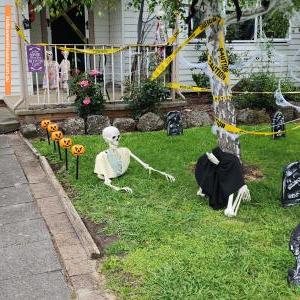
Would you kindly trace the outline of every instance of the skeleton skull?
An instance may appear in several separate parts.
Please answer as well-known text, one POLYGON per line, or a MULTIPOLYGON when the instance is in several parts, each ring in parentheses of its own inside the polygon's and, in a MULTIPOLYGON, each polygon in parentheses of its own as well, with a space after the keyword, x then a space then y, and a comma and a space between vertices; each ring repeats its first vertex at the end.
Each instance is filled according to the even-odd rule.
POLYGON ((111 144, 115 146, 118 146, 120 138, 120 134, 119 130, 115 127, 114 126, 110 126, 105 128, 104 128, 102 132, 102 136, 106 143, 111 144))

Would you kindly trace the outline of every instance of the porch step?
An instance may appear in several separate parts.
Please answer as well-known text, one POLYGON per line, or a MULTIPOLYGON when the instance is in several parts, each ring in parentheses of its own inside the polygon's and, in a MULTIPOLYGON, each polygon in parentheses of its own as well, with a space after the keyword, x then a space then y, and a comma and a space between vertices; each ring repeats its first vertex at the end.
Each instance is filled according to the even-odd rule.
POLYGON ((3 134, 15 131, 19 129, 20 125, 20 124, 15 115, 9 111, 10 110, 5 107, 0 107, 0 134, 3 134))

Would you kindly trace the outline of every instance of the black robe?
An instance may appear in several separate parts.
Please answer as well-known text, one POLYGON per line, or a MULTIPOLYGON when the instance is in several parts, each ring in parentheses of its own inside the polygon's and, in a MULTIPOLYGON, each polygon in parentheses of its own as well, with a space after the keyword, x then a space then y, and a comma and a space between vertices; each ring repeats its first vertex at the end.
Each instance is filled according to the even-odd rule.
POLYGON ((222 209, 226 207, 228 203, 228 199, 229 195, 236 192, 245 184, 242 171, 242 167, 240 162, 238 158, 234 155, 229 153, 224 152, 218 147, 212 150, 213 155, 221 162, 217 165, 216 165, 209 160, 206 154, 200 157, 196 165, 195 171, 195 175, 197 183, 202 189, 203 193, 209 197, 209 205, 214 209, 222 209))

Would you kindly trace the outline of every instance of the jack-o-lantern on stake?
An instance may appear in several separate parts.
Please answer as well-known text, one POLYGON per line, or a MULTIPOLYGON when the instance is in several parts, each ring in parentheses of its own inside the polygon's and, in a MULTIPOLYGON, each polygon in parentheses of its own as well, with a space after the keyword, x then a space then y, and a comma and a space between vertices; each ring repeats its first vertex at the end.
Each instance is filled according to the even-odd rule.
POLYGON ((75 157, 76 157, 76 179, 80 178, 79 177, 79 157, 85 153, 85 147, 83 145, 77 144, 73 146, 72 146, 71 150, 71 154, 75 157))
MULTIPOLYGON (((52 133, 51 134, 56 131, 58 131, 58 125, 55 123, 50 123, 47 127, 47 129, 48 133, 52 133)), ((53 142, 54 152, 56 152, 56 145, 55 141, 53 142)))
POLYGON ((55 131, 51 133, 51 139, 54 143, 54 146, 56 142, 57 144, 59 155, 60 160, 62 160, 61 152, 59 142, 63 137, 63 133, 60 131, 55 131))
POLYGON ((65 156, 66 170, 68 170, 68 149, 71 148, 72 144, 72 142, 71 138, 62 138, 61 140, 60 138, 59 144, 61 148, 65 149, 65 156))
POLYGON ((50 146, 50 138, 48 130, 47 131, 48 125, 52 122, 49 120, 42 120, 40 125, 41 127, 41 128, 45 129, 45 130, 47 134, 48 143, 50 146))

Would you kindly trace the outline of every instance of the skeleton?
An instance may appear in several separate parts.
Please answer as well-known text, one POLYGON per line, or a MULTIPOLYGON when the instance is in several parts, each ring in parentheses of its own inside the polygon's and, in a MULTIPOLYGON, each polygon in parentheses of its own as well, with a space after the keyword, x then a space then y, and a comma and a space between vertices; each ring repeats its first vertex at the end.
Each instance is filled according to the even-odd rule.
POLYGON ((96 158, 95 166, 94 171, 101 180, 104 180, 104 184, 108 186, 117 191, 124 191, 132 194, 132 189, 128 187, 118 187, 112 184, 112 179, 120 176, 124 174, 127 170, 129 166, 131 157, 143 166, 149 173, 154 172, 158 173, 165 177, 168 181, 172 182, 176 181, 174 177, 164 172, 155 169, 150 166, 144 162, 136 156, 127 148, 122 147, 118 147, 120 139, 120 132, 116 127, 110 126, 103 129, 102 136, 105 142, 109 145, 108 149, 98 154, 96 158))
MULTIPOLYGON (((247 186, 248 185, 243 185, 238 191, 236 197, 234 201, 234 194, 231 194, 228 199, 228 202, 227 207, 224 211, 224 214, 228 217, 235 217, 237 214, 241 201, 251 201, 250 192, 247 186)), ((211 153, 206 153, 207 156, 210 161, 216 165, 220 164, 219 163, 219 160, 211 153)), ((206 196, 202 191, 202 187, 199 187, 199 189, 197 193, 197 195, 202 197, 206 196)))

